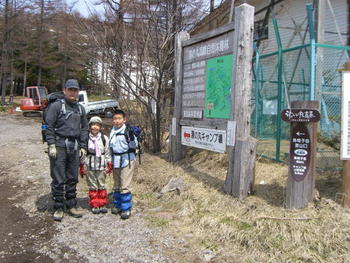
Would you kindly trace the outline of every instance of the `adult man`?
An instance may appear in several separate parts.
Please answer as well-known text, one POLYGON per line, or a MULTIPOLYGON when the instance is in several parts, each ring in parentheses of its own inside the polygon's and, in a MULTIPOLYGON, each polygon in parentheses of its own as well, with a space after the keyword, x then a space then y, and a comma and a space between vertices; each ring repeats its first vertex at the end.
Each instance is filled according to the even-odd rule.
POLYGON ((88 135, 88 123, 85 110, 77 101, 79 90, 79 85, 76 79, 68 79, 65 84, 64 92, 65 98, 54 102, 48 108, 45 119, 47 126, 46 138, 48 145, 48 151, 50 159, 50 167, 52 180, 51 187, 55 211, 53 217, 55 221, 62 221, 64 214, 64 205, 69 215, 77 218, 82 217, 82 213, 76 208, 77 203, 76 196, 76 187, 78 180, 79 157, 84 158, 86 154, 88 135))

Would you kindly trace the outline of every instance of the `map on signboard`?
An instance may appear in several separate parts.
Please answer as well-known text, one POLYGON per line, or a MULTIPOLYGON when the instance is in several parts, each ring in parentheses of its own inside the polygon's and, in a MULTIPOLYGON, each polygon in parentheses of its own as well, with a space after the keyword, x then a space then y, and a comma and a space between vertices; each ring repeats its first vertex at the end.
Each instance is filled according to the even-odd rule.
POLYGON ((214 58, 207 60, 206 81, 205 110, 205 117, 210 118, 216 118, 229 119, 230 115, 231 103, 231 97, 232 75, 232 68, 233 54, 214 58))

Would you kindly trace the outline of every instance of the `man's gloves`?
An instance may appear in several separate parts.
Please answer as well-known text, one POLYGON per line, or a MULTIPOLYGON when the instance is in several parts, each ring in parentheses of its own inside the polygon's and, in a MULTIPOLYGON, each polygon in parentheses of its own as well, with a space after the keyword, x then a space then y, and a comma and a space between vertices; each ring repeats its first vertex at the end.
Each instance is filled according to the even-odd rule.
POLYGON ((107 175, 111 175, 113 171, 113 166, 112 162, 108 162, 106 168, 105 172, 107 175))
MULTIPOLYGON (((50 146, 49 144, 48 150, 48 154, 50 158, 52 158, 56 159, 57 155, 57 152, 55 144, 51 144, 50 146)), ((81 148, 80 151, 80 160, 83 161, 86 157, 86 155, 87 153, 85 149, 81 148)))
POLYGON ((48 146, 48 154, 50 158, 56 159, 57 155, 57 152, 55 144, 52 144, 48 146))
POLYGON ((81 162, 85 160, 87 152, 84 148, 81 148, 80 151, 80 160, 81 162))
POLYGON ((84 164, 80 164, 79 168, 79 172, 82 178, 87 174, 87 170, 85 165, 84 164))

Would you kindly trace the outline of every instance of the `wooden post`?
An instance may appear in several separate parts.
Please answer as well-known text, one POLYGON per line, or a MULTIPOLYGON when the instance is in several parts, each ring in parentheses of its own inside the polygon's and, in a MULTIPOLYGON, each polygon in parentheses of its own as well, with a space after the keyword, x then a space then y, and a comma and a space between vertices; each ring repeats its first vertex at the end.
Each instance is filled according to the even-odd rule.
MULTIPOLYGON (((289 168, 289 173, 287 187, 286 208, 304 208, 307 204, 313 200, 314 196, 315 189, 316 167, 316 156, 317 134, 317 122, 305 123, 296 122, 292 122, 291 125, 291 141, 293 137, 293 132, 294 128, 297 128, 297 125, 305 125, 307 130, 310 137, 310 149, 306 149, 305 153, 309 155, 310 160, 307 172, 308 171, 304 178, 297 181, 293 176, 291 171, 292 167, 289 168)), ((318 111, 319 103, 318 101, 295 101, 291 103, 291 109, 313 109, 318 111)), ((299 156, 308 158, 302 152, 299 156)), ((290 159, 294 158, 294 154, 290 153, 290 159)), ((291 142, 291 148, 292 146, 292 140, 291 142)), ((290 161, 290 165, 291 167, 291 159, 290 161)))
POLYGON ((350 206, 350 160, 344 160, 343 163, 342 183, 342 189, 343 195, 342 202, 342 206, 345 207, 349 208, 350 206))
POLYGON ((231 99, 232 103, 230 121, 236 121, 236 131, 235 146, 228 146, 227 149, 229 162, 227 175, 224 187, 225 192, 241 199, 247 196, 252 186, 254 179, 255 158, 256 148, 256 140, 250 136, 250 116, 251 112, 250 108, 251 98, 252 78, 251 65, 252 67, 253 44, 254 14, 254 7, 247 4, 243 4, 235 9, 235 25, 233 51, 233 71, 231 99))
MULTIPOLYGON (((344 160, 343 163, 342 183, 342 193, 343 191, 342 205, 345 207, 350 207, 350 160, 344 160)), ((344 71, 350 71, 350 62, 348 62, 344 64, 344 71)), ((343 131, 341 132, 345 132, 347 131, 343 131)))
POLYGON ((183 51, 182 42, 189 39, 189 34, 183 30, 176 35, 175 52, 175 100, 174 105, 175 107, 174 112, 175 124, 176 128, 172 127, 176 135, 170 134, 171 144, 170 142, 171 147, 170 151, 171 161, 176 162, 182 158, 181 132, 180 122, 182 111, 182 77, 183 71, 182 73, 183 57, 183 51))

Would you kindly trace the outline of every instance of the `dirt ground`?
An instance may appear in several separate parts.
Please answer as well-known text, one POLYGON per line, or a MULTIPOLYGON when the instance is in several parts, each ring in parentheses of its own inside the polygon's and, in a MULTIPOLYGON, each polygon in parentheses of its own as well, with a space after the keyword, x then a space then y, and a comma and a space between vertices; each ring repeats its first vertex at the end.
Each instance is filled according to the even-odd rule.
MULTIPOLYGON (((24 118, 19 115, 0 115, 0 228, 0 262, 154 262, 195 263, 203 262, 220 263, 278 263, 282 262, 305 263, 350 263, 350 210, 342 208, 339 204, 341 193, 341 173, 334 171, 316 174, 316 186, 319 196, 304 209, 285 209, 288 168, 285 164, 274 163, 258 155, 256 165, 254 194, 243 200, 236 199, 224 193, 223 189, 227 166, 227 155, 187 148, 186 158, 175 165, 168 162, 165 154, 154 155, 146 154, 142 155, 142 165, 137 166, 134 181, 133 195, 134 207, 132 217, 125 222, 110 213, 103 215, 93 215, 88 209, 87 188, 85 180, 80 180, 78 187, 78 204, 86 213, 82 219, 76 219, 66 216, 61 223, 52 221, 52 204, 50 193, 49 161, 40 137, 40 118, 24 118), (182 179, 186 187, 182 190, 160 194, 163 187, 173 178, 182 179)), ((111 193, 112 179, 107 177, 107 191, 111 193)))
POLYGON ((186 262, 180 254, 185 241, 175 238, 156 227, 151 227, 145 222, 143 212, 136 202, 132 217, 128 220, 124 221, 117 216, 110 213, 103 215, 93 215, 89 211, 85 179, 80 181, 78 187, 78 205, 87 212, 82 219, 75 219, 66 215, 62 222, 53 222, 52 217, 52 203, 50 195, 50 186, 49 163, 47 155, 44 151, 46 146, 41 143, 40 118, 25 118, 19 115, 0 115, 0 223, 0 262, 186 262))

